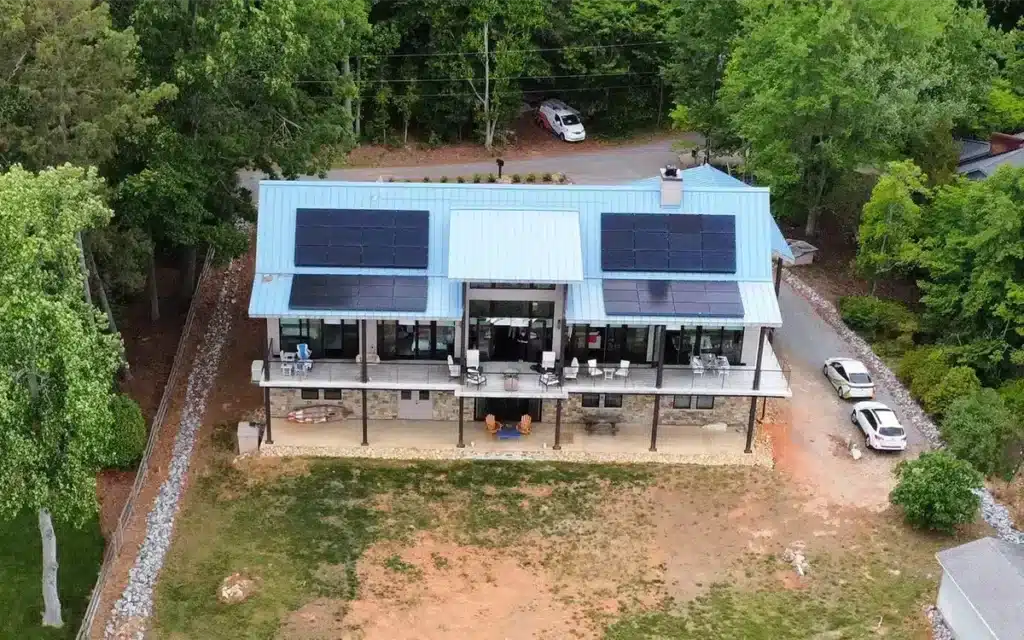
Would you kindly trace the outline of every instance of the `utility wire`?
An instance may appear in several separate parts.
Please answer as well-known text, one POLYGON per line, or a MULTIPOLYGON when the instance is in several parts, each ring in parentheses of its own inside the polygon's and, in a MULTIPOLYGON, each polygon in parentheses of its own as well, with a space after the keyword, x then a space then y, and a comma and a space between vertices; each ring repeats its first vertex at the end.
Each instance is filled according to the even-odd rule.
MULTIPOLYGON (((618 89, 634 89, 658 87, 662 85, 656 84, 645 84, 643 85, 625 85, 601 87, 593 87, 562 89, 550 89, 528 90, 519 91, 523 94, 547 93, 554 92, 561 93, 581 91, 596 91, 618 89)), ((439 93, 435 94, 416 94, 416 98, 455 97, 476 97, 475 93, 439 93)))
MULTIPOLYGON (((504 53, 537 53, 574 50, 595 50, 621 48, 627 48, 668 44, 674 42, 667 40, 645 42, 603 45, 587 45, 530 49, 510 50, 499 52, 504 53)), ((358 57, 375 58, 437 57, 469 56, 474 55, 482 55, 482 51, 471 51, 467 52, 449 52, 382 54, 378 55, 372 54, 364 54, 358 57)))
MULTIPOLYGON (((644 72, 622 71, 624 72, 606 73, 550 75, 491 77, 491 81, 504 80, 553 79, 583 78, 596 77, 616 77, 625 75, 642 76, 660 75, 660 72, 644 72)), ((402 79, 379 79, 361 80, 354 83, 358 85, 385 84, 397 84, 427 82, 456 82, 481 80, 479 77, 467 78, 451 77, 447 78, 424 78, 402 79)), ((294 84, 334 84, 340 80, 297 80, 294 84)))

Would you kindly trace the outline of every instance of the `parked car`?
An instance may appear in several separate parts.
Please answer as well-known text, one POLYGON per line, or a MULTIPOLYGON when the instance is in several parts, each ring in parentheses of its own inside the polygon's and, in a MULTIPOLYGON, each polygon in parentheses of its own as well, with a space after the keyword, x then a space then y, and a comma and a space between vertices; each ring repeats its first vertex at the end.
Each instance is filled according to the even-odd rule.
POLYGON ((840 398, 846 399, 857 398, 874 398, 874 384, 866 367, 858 360, 847 358, 830 358, 825 361, 823 372, 827 379, 836 390, 840 398))
POLYGON ((537 120, 540 125, 564 141, 578 142, 585 140, 586 136, 584 127, 579 112, 558 99, 550 99, 542 102, 537 111, 537 120))
POLYGON ((895 413, 889 407, 882 403, 874 401, 863 401, 855 404, 851 416, 851 420, 864 433, 866 446, 873 449, 904 451, 907 445, 906 433, 895 413))

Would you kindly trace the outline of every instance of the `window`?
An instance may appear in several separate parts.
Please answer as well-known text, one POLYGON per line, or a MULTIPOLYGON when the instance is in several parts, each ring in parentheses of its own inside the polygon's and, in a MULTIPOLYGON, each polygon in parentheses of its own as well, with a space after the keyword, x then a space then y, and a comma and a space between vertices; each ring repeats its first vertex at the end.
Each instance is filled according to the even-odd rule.
POLYGON ((510 283, 471 283, 469 288, 476 289, 490 289, 513 290, 555 290, 555 284, 510 283))
POLYGON ((702 410, 710 410, 714 408, 714 396, 696 396, 695 408, 702 410))
POLYGON ((678 409, 690 409, 692 396, 688 395, 675 395, 673 398, 673 408, 678 409))
POLYGON ((301 399, 308 400, 319 400, 319 389, 313 389, 303 388, 300 392, 301 399))
POLYGON ((623 396, 620 394, 604 394, 604 408, 622 408, 623 404, 623 396))
POLYGON ((327 358, 348 359, 354 359, 359 352, 359 330, 358 321, 354 320, 338 321, 333 323, 325 321, 322 326, 323 357, 327 358))
POLYGON ((419 400, 422 401, 428 401, 430 398, 430 392, 425 390, 420 390, 418 393, 419 400))
POLYGON ((848 380, 848 376, 845 371, 844 367, 838 363, 833 364, 833 368, 839 376, 840 375, 844 379, 848 380))
POLYGON ((377 329, 378 354, 382 360, 395 359, 443 360, 449 355, 454 355, 455 322, 409 322, 379 321, 377 329))
POLYGON ((318 319, 313 320, 303 319, 281 318, 279 324, 279 339, 281 351, 292 352, 297 351, 298 344, 307 344, 313 358, 320 358, 324 357, 321 337, 322 321, 318 319))
POLYGON ((600 394, 582 394, 581 402, 581 406, 585 408, 598 408, 600 405, 600 394))
POLYGON ((403 400, 411 400, 412 398, 412 392, 409 390, 401 390, 400 393, 400 399, 403 400))
POLYGON ((665 360, 666 364, 677 365, 689 365, 691 356, 701 353, 711 353, 726 357, 731 365, 740 365, 744 332, 744 329, 727 329, 723 327, 705 327, 687 328, 676 331, 666 331, 665 360))
POLYGON ((581 363, 593 358, 602 363, 617 364, 622 360, 629 360, 632 364, 647 363, 648 339, 651 330, 647 326, 639 327, 618 326, 614 327, 581 325, 572 325, 564 350, 564 357, 569 361, 575 356, 581 363))
POLYGON ((342 400, 342 389, 323 389, 323 398, 326 400, 342 400))
POLYGON ((562 118, 563 124, 568 125, 574 125, 580 123, 579 117, 574 114, 568 114, 562 118))

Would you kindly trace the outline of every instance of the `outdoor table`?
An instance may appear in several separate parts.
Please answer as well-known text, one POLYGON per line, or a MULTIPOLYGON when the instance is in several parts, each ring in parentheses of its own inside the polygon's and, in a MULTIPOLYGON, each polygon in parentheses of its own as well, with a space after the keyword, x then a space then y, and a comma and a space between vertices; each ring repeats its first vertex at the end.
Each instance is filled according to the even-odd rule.
POLYGON ((513 392, 518 390, 518 384, 519 372, 515 370, 506 370, 504 373, 504 388, 506 391, 513 392))
POLYGON ((619 420, 618 416, 610 414, 589 414, 583 416, 582 420, 585 430, 589 435, 606 428, 612 435, 616 435, 618 431, 618 424, 619 420))

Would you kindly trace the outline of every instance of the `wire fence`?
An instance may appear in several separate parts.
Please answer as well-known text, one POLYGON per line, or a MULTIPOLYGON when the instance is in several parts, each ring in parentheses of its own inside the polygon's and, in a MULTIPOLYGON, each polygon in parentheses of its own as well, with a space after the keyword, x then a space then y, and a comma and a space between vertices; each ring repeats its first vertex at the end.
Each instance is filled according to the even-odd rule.
POLYGON ((151 425, 146 446, 140 462, 130 494, 122 509, 116 526, 107 541, 102 563, 92 594, 75 640, 88 640, 91 636, 93 627, 107 579, 122 548, 125 530, 135 511, 135 504, 147 479, 150 458, 172 403, 179 376, 186 367, 185 360, 186 345, 189 339, 197 308, 201 302, 203 288, 209 277, 213 262, 214 251, 211 247, 206 254, 199 278, 194 289, 192 299, 180 337, 172 364, 158 408, 151 425))

